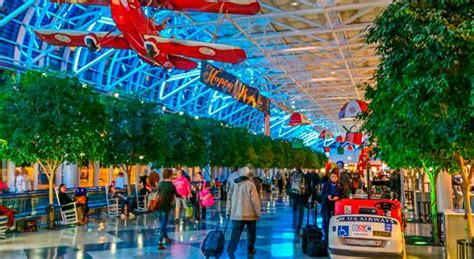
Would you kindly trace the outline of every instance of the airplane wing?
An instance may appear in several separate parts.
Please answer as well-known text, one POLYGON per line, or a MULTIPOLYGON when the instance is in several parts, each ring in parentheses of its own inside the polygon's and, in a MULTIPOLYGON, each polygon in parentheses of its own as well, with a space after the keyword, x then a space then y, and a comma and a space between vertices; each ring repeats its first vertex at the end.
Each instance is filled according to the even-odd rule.
POLYGON ((158 49, 170 55, 176 55, 205 60, 211 60, 229 63, 239 63, 246 59, 246 53, 240 48, 232 46, 226 45, 209 43, 203 42, 189 41, 170 38, 165 38, 152 35, 145 35, 145 40, 156 44, 158 49))
POLYGON ((167 9, 182 11, 208 12, 213 13, 219 13, 221 12, 226 13, 248 15, 252 15, 256 14, 260 10, 260 6, 257 0, 141 0, 142 6, 146 6, 161 7, 167 9))
MULTIPOLYGON (((220 13, 221 11, 224 13, 248 15, 254 15, 260 10, 260 6, 257 0, 138 0, 143 7, 150 7, 161 8, 180 11, 208 12, 213 13, 220 13)), ((72 4, 95 5, 99 5, 106 6, 110 5, 110 0, 49 0, 49 1, 60 4, 72 4)))
POLYGON ((86 43, 86 39, 92 39, 97 46, 103 48, 126 49, 130 49, 130 47, 127 40, 118 34, 117 33, 97 32, 78 31, 72 30, 56 30, 42 29, 38 29, 34 31, 37 36, 42 40, 52 45, 64 46, 68 46, 87 47, 86 43))
POLYGON ((198 64, 197 63, 193 61, 179 56, 169 55, 168 56, 168 57, 170 61, 177 69, 184 70, 190 70, 196 68, 198 64))
POLYGON ((51 2, 61 4, 74 4, 91 5, 96 5, 107 6, 110 4, 110 0, 48 0, 51 2))

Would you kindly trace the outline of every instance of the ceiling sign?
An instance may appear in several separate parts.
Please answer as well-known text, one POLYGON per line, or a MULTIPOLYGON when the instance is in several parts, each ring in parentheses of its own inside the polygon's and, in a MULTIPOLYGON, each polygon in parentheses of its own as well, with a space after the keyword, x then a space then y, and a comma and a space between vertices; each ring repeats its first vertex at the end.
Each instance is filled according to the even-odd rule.
POLYGON ((267 98, 260 94, 259 90, 255 88, 248 86, 235 76, 220 69, 206 62, 202 62, 201 67, 201 75, 200 80, 205 84, 214 89, 224 93, 228 94, 238 101, 256 108, 266 114, 270 114, 270 99, 267 98))

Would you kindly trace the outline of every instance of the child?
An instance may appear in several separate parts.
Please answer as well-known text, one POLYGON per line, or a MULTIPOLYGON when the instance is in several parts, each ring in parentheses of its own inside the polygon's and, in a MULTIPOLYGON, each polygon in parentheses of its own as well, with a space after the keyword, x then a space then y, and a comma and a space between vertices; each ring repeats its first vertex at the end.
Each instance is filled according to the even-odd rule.
POLYGON ((324 183, 322 193, 322 206, 321 210, 322 214, 322 222, 324 233, 324 237, 327 245, 328 239, 329 225, 330 219, 334 212, 335 202, 340 199, 342 193, 342 189, 339 183, 339 176, 337 168, 336 168, 330 173, 328 182, 324 183))

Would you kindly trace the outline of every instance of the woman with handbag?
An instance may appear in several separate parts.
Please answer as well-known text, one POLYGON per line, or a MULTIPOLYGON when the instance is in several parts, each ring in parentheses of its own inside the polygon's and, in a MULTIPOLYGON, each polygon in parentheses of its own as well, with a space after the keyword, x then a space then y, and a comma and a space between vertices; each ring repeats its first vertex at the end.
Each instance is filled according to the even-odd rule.
POLYGON ((194 213, 194 217, 197 223, 200 221, 204 223, 206 221, 207 207, 204 203, 203 205, 203 199, 209 191, 206 186, 205 180, 203 179, 202 175, 199 171, 195 177, 193 184, 194 194, 195 195, 194 200, 194 207, 195 205, 194 213))
POLYGON ((168 244, 172 244, 172 240, 168 236, 167 229, 166 229, 168 222, 169 216, 174 198, 178 196, 177 191, 170 178, 173 174, 172 169, 167 168, 163 170, 163 181, 159 182, 158 187, 157 195, 155 198, 155 210, 157 215, 160 219, 160 227, 159 244, 158 249, 162 250, 166 249, 163 242, 164 241, 168 244))

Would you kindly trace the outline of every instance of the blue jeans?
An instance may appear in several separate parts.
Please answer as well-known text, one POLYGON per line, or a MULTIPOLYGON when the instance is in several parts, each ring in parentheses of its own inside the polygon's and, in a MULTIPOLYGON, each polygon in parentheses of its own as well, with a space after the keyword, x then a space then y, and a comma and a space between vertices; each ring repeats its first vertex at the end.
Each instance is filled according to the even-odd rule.
POLYGON ((292 211, 293 217, 292 226, 295 232, 299 234, 301 230, 303 222, 304 216, 305 202, 301 199, 296 198, 296 199, 293 200, 292 211))
POLYGON ((167 225, 169 217, 169 211, 167 212, 161 211, 157 211, 157 217, 161 218, 160 219, 160 228, 159 243, 162 243, 164 239, 168 239, 169 238, 167 232, 167 225))
POLYGON ((328 239, 329 228, 330 220, 331 218, 334 213, 334 206, 335 202, 331 202, 329 201, 324 204, 323 205, 321 210, 322 218, 322 225, 324 233, 324 237, 327 245, 328 239))
POLYGON ((247 226, 247 240, 248 244, 247 249, 250 250, 254 250, 255 240, 256 242, 256 231, 257 221, 245 221, 233 220, 232 223, 233 223, 231 237, 227 252, 229 255, 233 255, 236 251, 239 240, 245 226, 246 224, 247 226))

